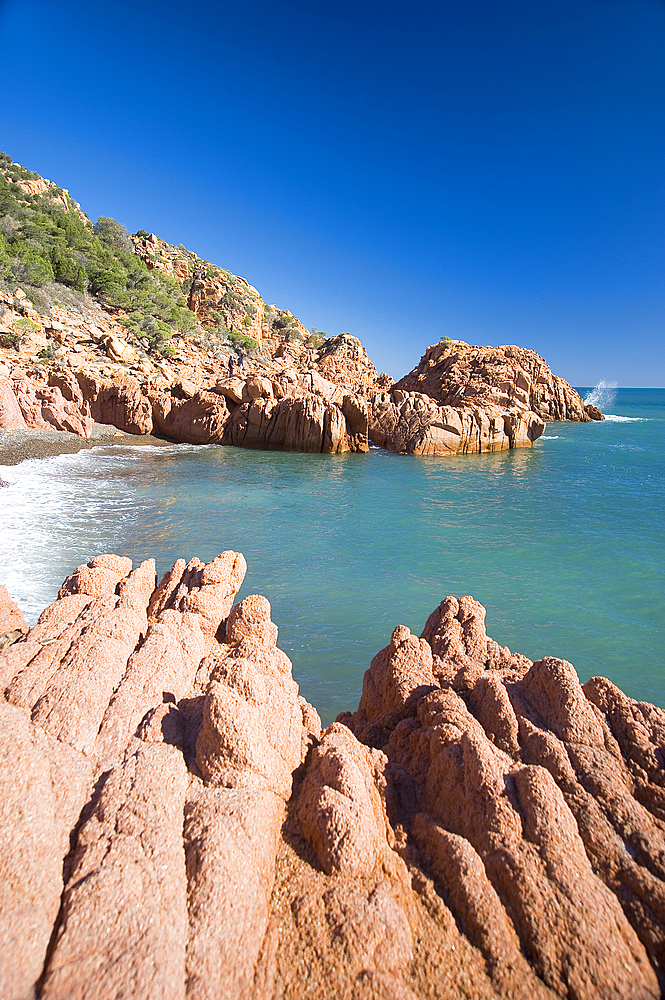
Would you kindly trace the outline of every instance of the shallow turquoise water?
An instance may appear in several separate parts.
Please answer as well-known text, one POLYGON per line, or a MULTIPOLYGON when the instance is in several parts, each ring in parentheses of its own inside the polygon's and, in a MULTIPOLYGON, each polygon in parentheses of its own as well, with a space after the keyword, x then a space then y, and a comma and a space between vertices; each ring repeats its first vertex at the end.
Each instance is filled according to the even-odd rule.
POLYGON ((183 445, 158 449, 104 448, 0 469, 0 477, 11 484, 1 491, 0 579, 33 620, 74 566, 103 551, 115 551, 139 560, 153 554, 160 574, 179 556, 209 559, 227 547, 243 551, 250 568, 241 595, 258 592, 269 598, 280 633, 279 645, 290 655, 303 694, 316 705, 326 722, 357 704, 364 670, 399 622, 419 633, 428 615, 447 594, 471 594, 488 608, 488 633, 501 643, 534 658, 550 654, 570 659, 583 679, 598 673, 608 676, 632 696, 665 706, 665 390, 620 390, 609 411, 618 418, 591 424, 550 424, 534 448, 475 457, 423 458, 399 456, 373 448, 369 455, 319 456, 183 445))

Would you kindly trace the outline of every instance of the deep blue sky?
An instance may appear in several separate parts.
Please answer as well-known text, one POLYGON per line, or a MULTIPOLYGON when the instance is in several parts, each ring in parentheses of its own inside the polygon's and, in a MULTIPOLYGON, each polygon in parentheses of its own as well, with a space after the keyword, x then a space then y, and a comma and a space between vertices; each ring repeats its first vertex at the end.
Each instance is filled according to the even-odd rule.
POLYGON ((314 3, 259 0, 183 3, 110 0, 100 5, 74 0, 0 0, 3 77, 0 146, 15 159, 68 188, 92 218, 111 214, 132 231, 142 227, 246 277, 267 299, 330 334, 348 331, 360 337, 377 366, 398 377, 415 365, 426 346, 446 334, 478 344, 514 343, 539 350, 557 373, 580 386, 611 378, 621 385, 665 386, 665 187, 665 2, 658 0, 469 0, 465 3, 314 3))

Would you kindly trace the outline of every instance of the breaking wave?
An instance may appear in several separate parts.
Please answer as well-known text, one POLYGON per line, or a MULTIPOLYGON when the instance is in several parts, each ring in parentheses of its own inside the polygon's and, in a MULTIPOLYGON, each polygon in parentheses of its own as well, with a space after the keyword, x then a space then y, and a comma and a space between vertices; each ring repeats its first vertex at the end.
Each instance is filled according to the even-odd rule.
POLYGON ((584 399, 584 405, 589 404, 598 407, 602 412, 607 407, 612 405, 616 397, 617 382, 613 381, 600 380, 598 384, 587 395, 584 399))

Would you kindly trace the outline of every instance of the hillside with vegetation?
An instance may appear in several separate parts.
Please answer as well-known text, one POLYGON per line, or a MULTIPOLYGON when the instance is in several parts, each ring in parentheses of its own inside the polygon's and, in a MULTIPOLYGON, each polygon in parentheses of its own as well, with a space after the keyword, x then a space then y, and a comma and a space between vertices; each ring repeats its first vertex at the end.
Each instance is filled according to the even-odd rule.
POLYGON ((82 311, 94 304, 122 323, 129 339, 139 342, 147 351, 168 357, 175 354, 172 337, 186 337, 196 345, 219 354, 272 355, 284 342, 318 349, 325 336, 308 330, 289 312, 267 304, 247 281, 187 250, 184 246, 173 247, 142 229, 132 235, 116 220, 102 216, 94 224, 66 190, 13 162, 10 156, 0 152, 0 287, 9 294, 19 285, 40 313, 49 313, 53 306, 82 311))

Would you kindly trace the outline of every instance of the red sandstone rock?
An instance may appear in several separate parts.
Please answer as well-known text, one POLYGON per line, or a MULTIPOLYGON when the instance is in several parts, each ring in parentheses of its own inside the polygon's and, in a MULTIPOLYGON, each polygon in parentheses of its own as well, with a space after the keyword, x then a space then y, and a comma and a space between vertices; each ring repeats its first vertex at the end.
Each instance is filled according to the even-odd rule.
POLYGON ((471 598, 446 598, 431 615, 419 640, 400 625, 368 670, 358 712, 326 729, 292 682, 290 661, 278 649, 268 601, 255 595, 230 608, 246 567, 241 556, 227 551, 208 564, 179 560, 155 589, 154 565, 105 555, 76 570, 24 640, 0 651, 0 678, 10 704, 0 701, 0 930, 2 995, 17 1000, 32 996, 37 982, 43 1000, 129 995, 220 1000, 417 998, 643 1000, 661 995, 656 977, 665 966, 665 782, 662 777, 665 711, 633 701, 600 677, 581 687, 571 664, 548 657, 534 664, 486 637, 483 608, 471 598))
POLYGON ((221 444, 224 439, 227 423, 229 419, 229 409, 223 396, 207 392, 197 392, 192 398, 180 400, 169 394, 159 394, 153 401, 153 417, 155 430, 164 436, 179 441, 184 441, 196 444, 209 443, 221 444))
POLYGON ((10 380, 6 378, 0 378, 0 428, 7 429, 25 429, 27 425, 10 380))
POLYGON ((392 381, 385 375, 379 376, 375 368, 358 339, 346 334, 327 339, 317 353, 316 366, 323 377, 357 395, 368 395, 392 381))
POLYGON ((303 715, 298 698, 297 686, 291 678, 291 665, 287 657, 275 646, 277 631, 270 621, 270 604, 255 594, 247 598, 229 615, 227 641, 230 645, 210 659, 205 668, 210 680, 205 702, 203 724, 197 743, 197 763, 206 782, 231 787, 250 785, 266 786, 286 801, 290 795, 293 772, 302 760, 303 715))
POLYGON ((89 404, 92 417, 100 423, 111 424, 128 433, 141 435, 151 433, 153 426, 152 404, 142 391, 140 383, 135 379, 126 375, 119 375, 110 380, 103 379, 89 372, 79 371, 76 376, 83 397, 89 404))
POLYGON ((0 636, 13 631, 17 630, 23 633, 28 633, 28 626, 19 608, 11 599, 5 586, 0 584, 0 636))
POLYGON ((93 597, 101 597, 116 593, 119 582, 129 574, 132 568, 132 562, 129 558, 112 555, 102 555, 93 558, 87 565, 79 566, 63 583, 58 594, 59 598, 74 594, 87 594, 93 597))
POLYGON ((591 418, 578 394, 564 380, 554 376, 544 360, 534 352, 514 347, 488 348, 472 347, 458 341, 434 345, 428 349, 417 367, 386 392, 377 392, 370 401, 369 435, 376 444, 409 454, 444 454, 460 452, 482 452, 529 446, 542 434, 546 419, 565 419, 585 421, 591 418))
MULTIPOLYGON (((243 556, 228 550, 206 565, 199 574, 191 574, 190 581, 201 584, 180 597, 176 607, 163 607, 158 603, 153 604, 144 641, 129 657, 125 673, 108 706, 97 737, 96 753, 100 759, 108 761, 119 756, 142 718, 150 708, 166 700, 177 702, 191 691, 201 661, 211 651, 212 639, 225 618, 244 577, 246 566, 243 556)), ((148 564, 152 586, 142 594, 142 608, 147 605, 154 590, 154 560, 148 564)), ((119 584, 121 600, 127 601, 126 591, 135 574, 131 574, 119 584)))
POLYGON ((186 808, 184 834, 189 884, 190 933, 187 948, 187 995, 195 1000, 229 1000, 250 995, 255 966, 268 921, 276 858, 284 812, 284 801, 268 788, 237 788, 213 787, 201 790, 198 797, 191 796, 186 808))
POLYGON ((82 400, 67 401, 58 386, 39 390, 36 395, 41 404, 41 414, 43 419, 57 430, 68 431, 82 437, 89 437, 94 422, 90 412, 89 404, 82 400))
POLYGON ((79 393, 76 398, 71 397, 67 389, 64 395, 57 383, 62 380, 63 386, 66 380, 54 379, 47 385, 38 380, 23 378, 11 383, 3 379, 0 385, 0 426, 18 428, 54 429, 72 432, 79 436, 88 437, 93 426, 93 422, 88 405, 79 393))
POLYGON ((270 621, 270 605, 265 599, 252 595, 235 607, 229 617, 227 636, 229 647, 212 658, 202 671, 211 678, 205 700, 202 726, 197 742, 197 762, 207 785, 193 794, 186 810, 185 835, 189 874, 190 937, 188 947, 188 995, 196 1000, 248 996, 255 965, 267 924, 279 837, 286 802, 291 794, 292 773, 301 762, 303 747, 303 714, 288 659, 275 646, 277 631, 270 621))
POLYGON ((107 764, 120 757, 141 720, 150 709, 161 702, 179 700, 191 691, 198 666, 208 650, 198 615, 165 610, 156 621, 149 624, 144 642, 130 654, 124 674, 105 711, 96 740, 95 752, 99 759, 107 764))
POLYGON ((82 1000, 91 996, 110 999, 129 994, 134 998, 184 1000, 185 954, 187 923, 185 858, 182 837, 183 807, 188 778, 183 756, 176 748, 161 744, 141 744, 138 740, 121 765, 106 777, 91 814, 79 832, 63 897, 59 929, 48 962, 40 996, 45 1000, 82 1000))
POLYGON ((585 421, 590 419, 577 392, 564 380, 553 374, 543 358, 533 351, 513 346, 493 347, 475 347, 460 341, 449 341, 430 346, 416 368, 395 384, 395 389, 426 394, 443 406, 466 407, 470 402, 484 407, 488 404, 519 412, 531 411, 546 420, 568 420, 585 421))
POLYGON ((513 924, 487 875, 484 864, 469 841, 443 828, 424 813, 414 816, 413 833, 430 868, 449 896, 457 918, 468 937, 482 952, 502 993, 527 1000, 532 997, 552 998, 552 994, 534 973, 524 955, 513 924))
POLYGON ((344 397, 344 406, 315 395, 298 395, 280 399, 262 398, 237 406, 233 411, 226 430, 225 443, 246 447, 266 447, 282 450, 321 453, 337 453, 351 450, 367 451, 367 418, 363 404, 351 397, 344 397))
POLYGON ((100 611, 72 645, 32 708, 32 720, 61 740, 88 754, 92 753, 102 720, 114 690, 124 675, 129 657, 146 630, 145 610, 142 615, 134 608, 111 601, 105 609, 100 611))
POLYGON ((82 756, 47 736, 18 708, 0 701, 0 828, 2 832, 0 860, 0 994, 4 1000, 20 1000, 33 995, 34 984, 41 976, 47 949, 59 908, 62 890, 62 861, 69 849, 69 835, 76 822, 90 783, 91 769, 82 756))
POLYGON ((336 870, 350 877, 369 875, 378 864, 391 856, 387 839, 388 823, 382 796, 386 758, 380 751, 370 749, 360 744, 345 726, 335 723, 325 731, 320 744, 314 750, 298 799, 298 817, 303 833, 314 849, 322 867, 329 875, 336 870))
POLYGON ((511 412, 490 402, 462 401, 457 408, 449 405, 443 405, 421 393, 394 389, 389 392, 381 392, 372 397, 369 404, 369 435, 374 444, 407 454, 442 455, 463 452, 487 452, 529 446, 543 433, 544 421, 531 411, 511 412))

